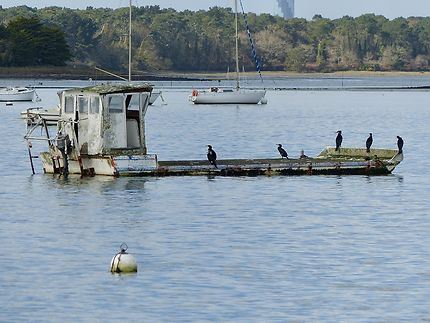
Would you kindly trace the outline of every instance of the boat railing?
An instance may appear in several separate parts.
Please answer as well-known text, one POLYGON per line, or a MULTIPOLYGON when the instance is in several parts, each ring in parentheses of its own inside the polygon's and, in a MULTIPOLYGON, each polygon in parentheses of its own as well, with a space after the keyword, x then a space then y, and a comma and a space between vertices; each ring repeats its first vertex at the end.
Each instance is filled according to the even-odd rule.
POLYGON ((26 134, 24 138, 27 142, 27 146, 32 173, 35 174, 33 159, 40 158, 36 155, 33 155, 32 150, 33 146, 31 141, 44 141, 48 142, 49 147, 52 147, 55 142, 56 138, 51 138, 48 127, 47 120, 40 116, 39 118, 32 123, 27 122, 27 130, 26 134), (34 131, 39 128, 42 128, 41 134, 38 136, 34 135, 34 131))
MULTIPOLYGON (((24 139, 29 140, 39 140, 48 141, 52 140, 49 135, 47 120, 41 116, 37 116, 39 117, 31 122, 29 122, 33 120, 27 120, 27 131, 25 137, 24 135, 24 139), (42 134, 44 129, 45 131, 45 135, 35 136, 33 134, 36 129, 40 128, 41 126, 42 130, 42 134)), ((29 118, 32 114, 28 114, 29 118)))
MULTIPOLYGON (((62 119, 58 120, 57 124, 58 128, 55 135, 51 136, 49 130, 49 121, 41 115, 38 115, 38 119, 31 123, 27 122, 27 130, 26 134, 24 138, 27 142, 28 153, 32 171, 34 175, 35 173, 33 159, 39 158, 39 156, 33 154, 32 151, 33 146, 31 141, 43 141, 48 143, 49 149, 56 150, 58 149, 62 141, 64 141, 64 137, 62 134, 62 129, 64 129, 67 124, 73 125, 78 122, 71 119, 66 120, 62 119), (40 135, 35 135, 35 130, 41 128, 41 132, 40 135)), ((75 147, 79 147, 77 140, 73 131, 73 144, 75 147)), ((79 150, 77 148, 78 160, 80 160, 80 155, 79 150)))

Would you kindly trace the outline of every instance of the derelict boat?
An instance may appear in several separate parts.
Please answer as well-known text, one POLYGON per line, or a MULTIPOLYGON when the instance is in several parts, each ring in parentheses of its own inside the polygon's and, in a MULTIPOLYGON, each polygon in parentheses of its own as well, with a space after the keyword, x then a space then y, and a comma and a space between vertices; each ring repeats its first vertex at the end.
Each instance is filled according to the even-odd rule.
POLYGON ((282 159, 240 159, 218 160, 216 168, 206 160, 158 161, 156 154, 148 154, 145 139, 145 119, 152 87, 145 84, 103 85, 59 91, 60 111, 56 134, 51 137, 46 119, 42 115, 34 125, 29 124, 26 136, 33 174, 34 170, 31 140, 45 140, 48 144, 48 150, 39 154, 45 173, 72 174, 79 174, 83 176, 103 175, 118 176, 183 176, 194 175, 245 176, 268 175, 377 175, 390 174, 403 158, 403 154, 391 149, 371 149, 370 153, 358 148, 341 148, 339 152, 330 147, 314 158, 282 159), (41 126, 45 128, 44 137, 34 135, 34 130, 41 126))
MULTIPOLYGON (((106 175, 117 176, 125 174, 137 174, 155 170, 157 166, 156 155, 148 155, 145 140, 145 117, 152 88, 148 83, 142 84, 109 84, 83 88, 70 89, 59 92, 60 104, 60 111, 56 134, 51 139, 47 126, 47 122, 42 116, 36 124, 29 126, 26 137, 27 141, 36 140, 47 140, 49 150, 39 154, 45 173, 54 173, 92 175, 106 175), (46 127, 45 138, 38 137, 33 134, 35 129, 40 126, 46 127)), ((31 152, 31 143, 28 144, 31 163, 34 157, 31 152)))

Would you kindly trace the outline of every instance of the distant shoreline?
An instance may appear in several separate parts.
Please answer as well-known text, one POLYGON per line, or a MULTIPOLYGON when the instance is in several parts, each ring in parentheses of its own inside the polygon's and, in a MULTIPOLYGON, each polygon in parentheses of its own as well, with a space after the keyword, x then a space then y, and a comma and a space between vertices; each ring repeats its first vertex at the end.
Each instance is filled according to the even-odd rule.
MULTIPOLYGON (((66 66, 64 67, 2 67, 0 70, 0 79, 43 79, 66 80, 77 80, 75 79, 86 80, 90 79, 97 80, 113 80, 117 79, 91 68, 75 67, 66 66)), ((348 77, 393 77, 416 76, 430 76, 430 72, 412 72, 390 71, 382 72, 360 71, 330 72, 332 73, 301 73, 281 71, 262 71, 263 77, 270 78, 295 77, 316 77, 326 78, 331 77, 335 78, 348 77)), ((161 80, 165 81, 194 80, 219 80, 227 78, 227 74, 222 72, 210 72, 206 73, 198 72, 184 72, 166 71, 158 73, 137 73, 132 76, 132 80, 141 80, 154 81, 161 80)), ((255 76, 256 72, 248 72, 240 74, 249 77, 255 76)), ((230 73, 229 78, 234 78, 234 73, 230 73)), ((120 76, 126 77, 124 74, 120 76)))

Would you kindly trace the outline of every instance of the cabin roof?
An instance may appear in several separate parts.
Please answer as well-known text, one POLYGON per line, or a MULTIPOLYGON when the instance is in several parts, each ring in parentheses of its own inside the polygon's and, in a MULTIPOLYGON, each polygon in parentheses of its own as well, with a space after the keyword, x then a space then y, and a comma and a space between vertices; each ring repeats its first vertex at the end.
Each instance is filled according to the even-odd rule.
POLYGON ((142 92, 152 92, 153 86, 146 82, 144 83, 110 83, 93 86, 81 88, 75 88, 64 90, 63 93, 70 94, 91 94, 89 93, 98 94, 110 94, 119 93, 142 92))

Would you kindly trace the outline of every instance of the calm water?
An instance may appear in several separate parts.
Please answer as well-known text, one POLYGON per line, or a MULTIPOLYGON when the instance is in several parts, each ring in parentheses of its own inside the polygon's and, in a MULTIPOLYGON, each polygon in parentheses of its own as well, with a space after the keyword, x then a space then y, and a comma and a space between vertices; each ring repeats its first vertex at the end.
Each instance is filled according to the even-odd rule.
MULTIPOLYGON (((0 281, 0 321, 30 322, 92 322, 137 321, 154 322, 227 321, 236 322, 305 322, 318 321, 369 322, 430 321, 430 276, 429 151, 430 91, 269 91, 267 106, 192 106, 187 101, 188 92, 174 87, 163 90, 167 105, 158 104, 150 108, 147 115, 147 142, 151 153, 157 153, 161 159, 205 158, 207 144, 212 144, 220 158, 277 157, 276 144, 283 143, 291 155, 298 155, 301 148, 309 155, 315 155, 327 145, 333 145, 336 129, 344 132, 344 146, 363 146, 369 132, 374 132, 374 147, 396 147, 396 134, 405 139, 405 159, 391 176, 375 177, 353 176, 225 178, 183 177, 153 179, 96 177, 88 179, 71 177, 67 180, 41 173, 41 165, 37 163, 37 174, 32 177, 24 141, 25 127, 18 114, 29 105, 20 103, 8 108, 0 104, 2 122, 0 128, 0 242, 3 248, 0 281), (122 276, 109 274, 110 261, 124 241, 138 261, 139 270, 136 275, 122 276)), ((40 89, 41 104, 51 106, 57 104, 56 89, 40 89)), ((371 79, 376 85, 416 83, 416 79, 371 79)), ((325 80, 312 80, 324 84, 325 80)))

